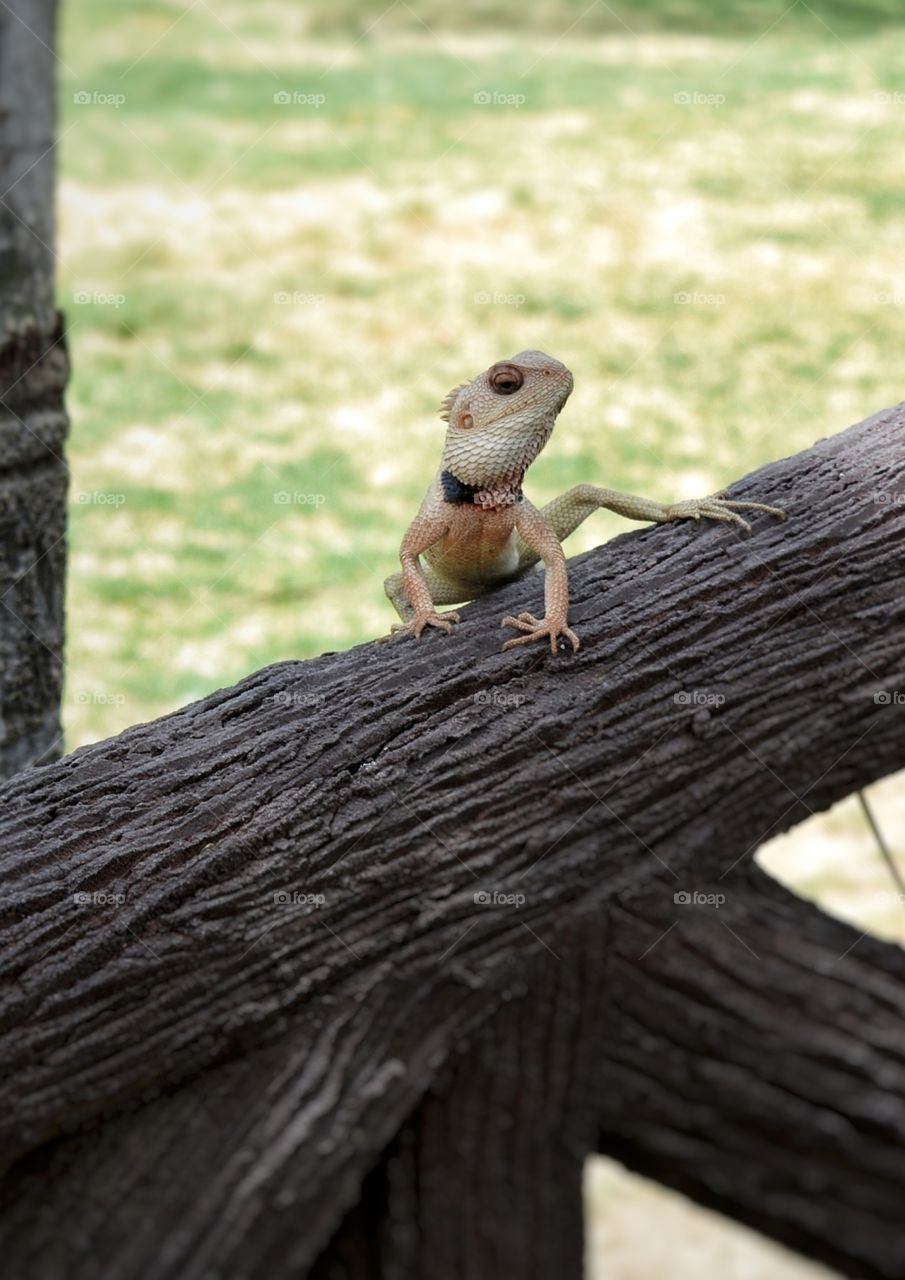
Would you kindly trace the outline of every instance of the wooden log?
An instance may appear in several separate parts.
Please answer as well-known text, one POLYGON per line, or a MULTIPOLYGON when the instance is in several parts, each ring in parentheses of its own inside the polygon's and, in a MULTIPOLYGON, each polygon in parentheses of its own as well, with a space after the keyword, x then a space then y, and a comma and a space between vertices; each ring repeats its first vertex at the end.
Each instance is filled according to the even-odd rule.
POLYGON ((0 1245, 19 1274, 131 1276, 298 1275, 315 1266, 387 1276, 427 1246, 442 1280, 453 1234, 468 1236, 469 1276, 493 1275, 493 1247, 520 1258, 516 1235, 538 1242, 538 1214, 549 1214, 555 1249, 533 1248, 537 1277, 581 1256, 574 1181, 583 1151, 599 1146, 823 1260, 865 1276, 900 1276, 903 953, 829 919, 752 872, 752 854, 761 841, 905 764, 905 657, 903 405, 741 481, 733 494, 786 507, 787 524, 758 519, 750 539, 713 524, 669 526, 629 534, 571 563, 572 621, 583 642, 579 654, 498 653, 500 616, 539 605, 541 578, 522 582, 468 608, 456 633, 276 665, 179 712, 14 779, 1 793, 0 1138, 5 1165, 0 1245), (504 1239, 484 1250, 472 1229, 484 1204, 504 1239), (515 1134, 488 1127, 494 1087, 515 1134), (456 1184, 428 1187, 446 1157, 456 1184), (369 1170, 372 1210, 353 1210, 369 1170), (561 1148, 539 1113, 549 1097, 561 1148), (528 1163, 526 1182, 506 1152, 528 1163))

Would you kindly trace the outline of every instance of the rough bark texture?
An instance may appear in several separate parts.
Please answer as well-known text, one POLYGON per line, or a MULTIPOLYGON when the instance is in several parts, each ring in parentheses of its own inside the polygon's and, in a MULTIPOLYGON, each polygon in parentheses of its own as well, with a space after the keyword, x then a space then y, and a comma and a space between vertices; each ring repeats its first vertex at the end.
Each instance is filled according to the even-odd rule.
POLYGON ((905 1192, 905 1082, 903 966, 899 952, 865 938, 846 956, 859 934, 803 903, 749 865, 728 890, 721 880, 698 890, 726 896, 720 908, 687 906, 677 920, 671 894, 624 896, 603 925, 597 915, 583 916, 544 964, 535 965, 529 992, 503 1006, 473 1048, 435 1084, 368 1180, 359 1205, 349 1214, 312 1274, 317 1280, 479 1276, 578 1277, 581 1273, 581 1175, 586 1152, 599 1151, 850 1275, 905 1275, 905 1236, 900 1215, 905 1192))
POLYGON ((498 1277, 577 1275, 581 1250, 579 1179, 582 1157, 597 1146, 851 1275, 900 1278, 905 1268, 900 1209, 905 1188, 905 955, 821 914, 771 883, 750 862, 759 842, 905 763, 905 628, 905 405, 742 481, 733 492, 787 508, 788 524, 758 520, 750 540, 712 524, 636 531, 572 563, 573 623, 583 640, 579 655, 498 654, 500 616, 539 604, 539 577, 469 607, 456 634, 275 666, 176 714, 14 779, 0 795, 0 1033, 1 1251, 16 1274, 56 1277, 348 1276, 498 1277))
POLYGON ((0 6, 0 779, 29 765, 57 757, 61 751, 59 708, 62 681, 63 609, 67 475, 61 451, 68 424, 61 398, 68 370, 61 319, 54 307, 54 58, 54 0, 13 0, 0 6))

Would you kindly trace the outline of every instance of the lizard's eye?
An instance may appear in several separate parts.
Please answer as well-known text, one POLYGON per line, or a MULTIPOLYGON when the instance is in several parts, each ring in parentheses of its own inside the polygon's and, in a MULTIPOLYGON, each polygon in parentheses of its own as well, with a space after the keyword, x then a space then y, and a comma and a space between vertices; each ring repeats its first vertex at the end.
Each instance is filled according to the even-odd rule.
POLYGON ((489 382, 492 390, 501 395, 511 395, 522 387, 524 380, 522 372, 515 366, 511 364, 501 364, 494 367, 489 376, 489 382))

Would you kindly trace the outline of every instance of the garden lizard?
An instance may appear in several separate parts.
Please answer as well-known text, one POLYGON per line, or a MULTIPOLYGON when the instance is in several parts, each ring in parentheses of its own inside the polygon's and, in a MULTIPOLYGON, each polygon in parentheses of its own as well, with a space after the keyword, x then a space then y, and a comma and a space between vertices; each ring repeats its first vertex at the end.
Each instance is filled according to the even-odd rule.
POLYGON ((496 364, 446 395, 441 412, 448 425, 441 465, 400 546, 401 571, 386 579, 385 591, 402 620, 388 636, 411 634, 419 639, 426 626, 449 632, 460 617, 456 612, 438 613, 434 606, 466 602, 523 576, 541 562, 545 570, 545 616, 539 619, 528 612, 502 618, 502 624, 524 633, 505 642, 502 650, 546 638, 554 655, 561 636, 577 651, 580 640, 568 624, 568 575, 561 543, 594 509, 605 508, 632 519, 665 522, 687 519, 717 519, 750 532, 750 524, 737 512, 754 511, 785 519, 784 511, 758 503, 727 500, 720 495, 665 504, 586 483, 576 486, 538 510, 521 492, 524 474, 549 440, 556 419, 573 389, 573 375, 563 363, 539 351, 529 350, 496 364))

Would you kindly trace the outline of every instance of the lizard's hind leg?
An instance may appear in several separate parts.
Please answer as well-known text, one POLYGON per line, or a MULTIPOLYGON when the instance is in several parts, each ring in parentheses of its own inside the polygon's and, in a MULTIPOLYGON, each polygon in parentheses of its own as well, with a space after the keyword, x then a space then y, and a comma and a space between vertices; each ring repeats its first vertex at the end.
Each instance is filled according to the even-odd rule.
MULTIPOLYGON (((471 598, 468 589, 451 583, 440 575, 428 565, 423 564, 422 569, 434 604, 441 605, 455 604, 471 598)), ((402 573, 398 572, 386 578, 384 585, 385 592, 403 623, 409 623, 415 614, 405 592, 402 573)))
POLYGON ((395 609, 400 619, 404 622, 409 622, 414 615, 414 611, 405 593, 403 583, 403 575, 400 571, 384 579, 384 586, 385 593, 395 609))

